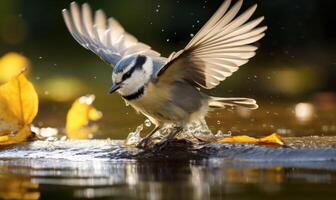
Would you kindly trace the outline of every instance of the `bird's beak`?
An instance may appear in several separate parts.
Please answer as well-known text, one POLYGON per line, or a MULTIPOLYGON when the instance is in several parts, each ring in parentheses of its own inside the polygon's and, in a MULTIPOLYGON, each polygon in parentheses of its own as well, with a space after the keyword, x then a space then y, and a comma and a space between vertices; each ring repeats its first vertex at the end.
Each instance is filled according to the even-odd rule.
POLYGON ((121 84, 115 84, 115 82, 109 90, 109 92, 110 94, 118 90, 119 88, 120 90, 121 84))

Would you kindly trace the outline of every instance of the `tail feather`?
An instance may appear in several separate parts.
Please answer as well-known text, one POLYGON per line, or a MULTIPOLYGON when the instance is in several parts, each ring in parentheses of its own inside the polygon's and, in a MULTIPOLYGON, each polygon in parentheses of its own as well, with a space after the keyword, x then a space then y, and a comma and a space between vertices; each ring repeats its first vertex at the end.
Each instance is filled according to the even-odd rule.
POLYGON ((258 106, 255 100, 254 99, 246 98, 228 98, 214 97, 210 97, 209 104, 210 107, 217 108, 224 108, 227 106, 235 106, 247 108, 253 110, 258 108, 258 106))

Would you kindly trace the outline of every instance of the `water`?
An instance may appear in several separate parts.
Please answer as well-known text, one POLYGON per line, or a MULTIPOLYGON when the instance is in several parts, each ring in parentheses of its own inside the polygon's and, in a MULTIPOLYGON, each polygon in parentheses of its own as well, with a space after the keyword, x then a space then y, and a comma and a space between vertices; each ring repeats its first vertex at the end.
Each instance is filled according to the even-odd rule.
MULTIPOLYGON (((232 163, 219 160, 195 161, 161 162, 114 161, 86 162, 84 166, 82 162, 73 162, 65 161, 52 164, 39 159, 32 161, 16 161, 14 166, 12 161, 8 160, 6 165, 1 168, 2 186, 0 190, 0 195, 9 197, 14 195, 21 197, 30 196, 42 199, 98 198, 103 199, 202 199, 267 199, 271 197, 277 199, 307 199, 307 195, 312 199, 316 198, 323 199, 333 199, 335 194, 334 190, 336 174, 333 170, 314 168, 292 167, 293 166, 283 167, 269 164, 262 167, 256 163, 245 164, 232 163)), ((334 163, 329 163, 329 166, 334 166, 334 163)), ((318 163, 313 163, 318 167, 318 163)))
POLYGON ((29 199, 67 199, 71 198, 128 199, 252 199, 284 198, 289 199, 306 199, 308 194, 310 198, 333 199, 336 192, 333 188, 336 186, 336 149, 332 148, 336 140, 321 142, 321 138, 307 138, 302 142, 308 145, 297 143, 297 138, 288 139, 289 147, 273 147, 237 144, 219 144, 191 145, 181 142, 176 142, 160 150, 141 150, 134 148, 126 148, 123 140, 59 141, 52 142, 46 141, 38 141, 9 148, 2 149, 0 164, 0 197, 4 198, 29 199), (310 146, 315 142, 315 146, 310 146))
MULTIPOLYGON (((58 140, 36 141, 9 147, 0 147, 0 199, 161 199, 233 199, 237 200, 252 199, 319 199, 334 199, 336 194, 336 144, 334 116, 334 112, 319 112, 317 109, 313 110, 314 118, 309 118, 309 112, 303 111, 311 105, 302 103, 298 108, 294 105, 284 109, 282 106, 273 107, 267 107, 251 113, 244 110, 239 110, 232 112, 227 111, 212 113, 207 119, 209 126, 213 133, 223 136, 246 134, 254 136, 266 135, 276 131, 285 137, 287 146, 282 147, 274 146, 264 146, 237 144, 225 144, 203 143, 192 144, 186 141, 176 141, 162 149, 142 150, 132 147, 140 140, 143 135, 154 127, 147 121, 141 121, 140 115, 129 114, 123 118, 109 118, 108 108, 104 113, 104 117, 101 123, 101 135, 95 135, 96 138, 114 138, 118 135, 127 141, 127 146, 124 140, 106 139, 71 141, 62 136, 62 129, 59 127, 59 135, 55 136, 55 130, 50 129, 45 136, 50 136, 58 140), (301 118, 309 119, 308 123, 302 122, 301 118), (119 120, 117 124, 108 119, 119 120), (128 138, 125 133, 130 134, 128 138)), ((209 134, 209 129, 202 122, 186 128, 184 136, 209 134)), ((44 116, 43 121, 55 120, 57 113, 53 112, 51 117, 44 116)), ((109 112, 116 116, 124 111, 125 107, 109 112)), ((156 134, 159 138, 164 132, 156 134)))

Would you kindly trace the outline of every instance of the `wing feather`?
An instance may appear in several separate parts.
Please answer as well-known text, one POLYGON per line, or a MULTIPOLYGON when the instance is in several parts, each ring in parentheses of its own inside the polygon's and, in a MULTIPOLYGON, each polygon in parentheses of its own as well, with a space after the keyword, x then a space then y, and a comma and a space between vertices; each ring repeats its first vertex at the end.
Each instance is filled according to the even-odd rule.
POLYGON ((160 57, 160 53, 153 50, 147 45, 138 41, 135 37, 127 33, 119 23, 115 19, 111 18, 107 19, 104 12, 98 9, 95 13, 93 18, 92 12, 89 5, 86 3, 79 7, 77 3, 71 2, 69 11, 66 9, 63 10, 63 17, 66 25, 69 31, 75 40, 85 48, 92 51, 105 61, 113 66, 123 57, 133 54, 139 53, 153 57, 160 57))
POLYGON ((168 82, 179 80, 184 80, 207 89, 215 87, 222 81, 229 77, 243 65, 247 63, 256 53, 257 47, 251 45, 264 37, 267 26, 259 27, 257 26, 264 20, 263 16, 253 20, 250 20, 258 5, 253 5, 240 15, 238 13, 244 0, 238 0, 230 9, 231 0, 226 0, 217 11, 193 38, 184 49, 173 53, 168 57, 166 65, 157 73, 157 81, 168 82))

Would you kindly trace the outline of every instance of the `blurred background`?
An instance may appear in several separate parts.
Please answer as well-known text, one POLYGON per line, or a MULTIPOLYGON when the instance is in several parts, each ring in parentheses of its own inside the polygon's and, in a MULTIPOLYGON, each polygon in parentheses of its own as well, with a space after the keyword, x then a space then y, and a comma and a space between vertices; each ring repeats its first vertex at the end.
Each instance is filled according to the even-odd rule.
MULTIPOLYGON (((260 135, 275 132, 285 135, 334 135, 336 131, 336 43, 335 30, 336 18, 334 14, 335 0, 272 0, 250 0, 244 2, 243 10, 255 3, 259 5, 254 17, 265 16, 265 23, 269 28, 265 36, 258 45, 259 49, 256 56, 217 88, 206 93, 219 96, 243 96, 256 98, 260 105, 259 110, 251 112, 246 110, 230 110, 211 113, 208 118, 211 130, 239 134, 260 135)), ((83 95, 92 94, 96 96, 95 106, 104 113, 96 138, 125 138, 129 132, 144 121, 144 116, 136 114, 132 108, 126 107, 124 102, 117 94, 109 95, 107 91, 111 84, 111 68, 93 54, 80 46, 67 31, 61 14, 62 8, 69 8, 70 0, 0 0, 0 56, 10 52, 17 52, 30 59, 30 79, 36 86, 40 99, 40 107, 36 125, 42 127, 48 126, 60 128, 64 127, 67 111, 75 99, 83 95)), ((85 1, 78 0, 79 3, 89 2, 94 10, 102 8, 107 15, 118 19, 127 31, 166 56, 171 52, 183 48, 191 38, 211 16, 224 0, 205 1, 185 0, 164 1, 160 0, 127 0, 119 1, 115 0, 85 1)))

